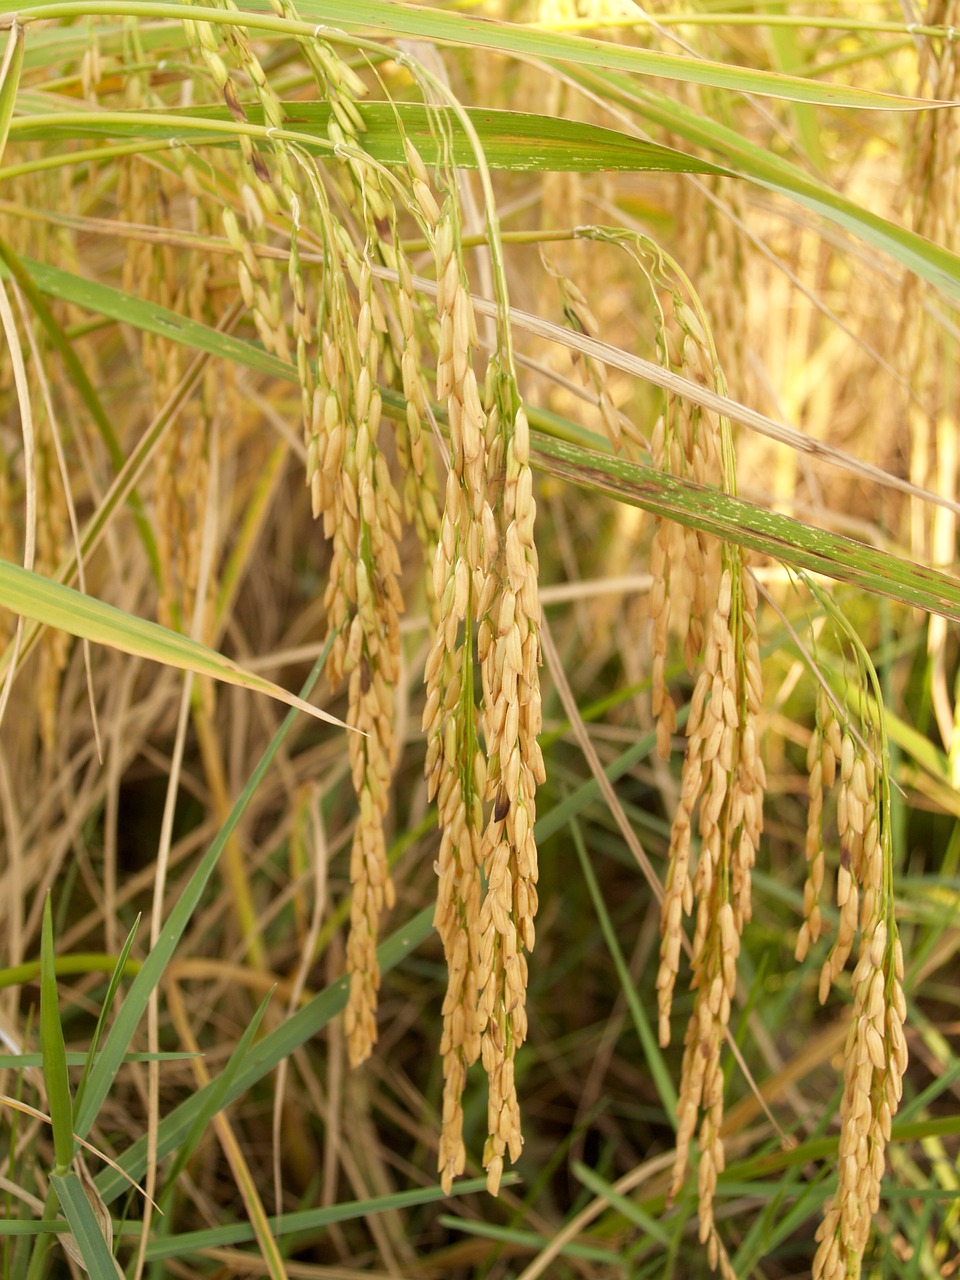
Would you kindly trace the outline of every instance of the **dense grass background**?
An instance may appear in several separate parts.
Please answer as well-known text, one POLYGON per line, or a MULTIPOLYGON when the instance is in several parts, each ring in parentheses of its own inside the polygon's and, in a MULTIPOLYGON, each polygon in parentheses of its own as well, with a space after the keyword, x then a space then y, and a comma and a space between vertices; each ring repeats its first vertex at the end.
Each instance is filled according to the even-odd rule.
MULTIPOLYGON (((725 1054, 728 1168, 717 1189, 717 1221, 737 1277, 808 1275, 815 1227, 834 1185, 847 986, 817 1002, 824 941, 798 966, 792 956, 802 916, 809 743, 819 680, 827 681, 855 725, 884 718, 889 737, 897 911, 906 958, 910 1067, 865 1272, 881 1277, 951 1276, 960 1256, 957 1169, 960 733, 955 732, 957 455, 958 121, 956 102, 958 4, 774 2, 605 5, 362 6, 302 0, 298 23, 253 4, 244 20, 296 144, 338 191, 324 104, 302 50, 321 23, 370 89, 363 145, 380 164, 405 166, 402 135, 415 138, 431 170, 445 151, 403 50, 468 108, 483 154, 451 113, 450 161, 459 168, 468 259, 478 299, 494 298, 498 257, 484 252, 495 193, 520 379, 534 433, 541 588, 549 634, 542 745, 549 777, 539 796, 540 914, 530 969, 530 1038, 516 1059, 525 1151, 496 1201, 473 1176, 443 1200, 436 1178, 443 957, 430 925, 437 838, 423 783, 422 673, 430 632, 420 544, 411 530, 402 544, 404 677, 396 714, 401 751, 387 829, 398 900, 386 925, 378 1048, 362 1069, 349 1071, 340 1022, 353 800, 342 731, 266 696, 265 680, 342 717, 347 703, 321 677, 330 550, 309 511, 296 369, 268 350, 241 293, 220 209, 243 211, 243 130, 275 161, 249 80, 233 72, 248 124, 238 127, 180 19, 192 17, 226 50, 231 9, 114 1, 18 6, 1 87, 0 232, 7 358, 0 365, 0 602, 26 619, 0 737, 3 1093, 0 1272, 30 1279, 76 1267, 50 1227, 59 1199, 90 1275, 115 1274, 95 1213, 112 1220, 113 1252, 127 1275, 694 1277, 708 1272, 696 1231, 696 1177, 666 1206, 687 992, 678 994, 673 1047, 656 1045, 657 899, 622 834, 628 824, 661 878, 678 791, 680 750, 668 765, 656 755, 646 598, 657 515, 748 545, 761 587, 766 826, 731 1027, 740 1055, 725 1054), (696 375, 657 356, 658 311, 687 289, 673 261, 702 301, 726 385, 736 444, 738 496, 652 472, 648 441, 668 395, 718 406, 696 375), (855 648, 859 636, 880 678, 882 714, 855 648), (147 1212, 128 1178, 147 1186, 163 1213, 147 1212), (73 1131, 97 1149, 74 1164, 73 1131), (600 792, 598 770, 615 783, 615 810, 600 792), (51 584, 84 588, 86 605, 51 584)), ((286 326, 291 219, 269 213, 254 242, 286 326)), ((487 1109, 479 1071, 464 1100, 467 1150, 479 1160, 487 1109)), ((677 642, 666 667, 682 723, 693 682, 677 642)), ((411 218, 402 227, 420 276, 433 268, 411 218)), ((308 233, 299 242, 306 275, 324 270, 308 233)), ((834 800, 824 816, 829 867, 836 866, 834 800)), ((386 414, 403 414, 397 388, 384 387, 386 414)))

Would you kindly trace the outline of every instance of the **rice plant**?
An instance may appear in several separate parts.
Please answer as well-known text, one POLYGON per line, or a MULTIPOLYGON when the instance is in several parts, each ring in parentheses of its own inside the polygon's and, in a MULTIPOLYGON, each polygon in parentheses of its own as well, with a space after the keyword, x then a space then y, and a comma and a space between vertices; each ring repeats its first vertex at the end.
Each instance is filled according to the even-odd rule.
POLYGON ((956 1198, 959 739, 956 679, 957 356, 960 4, 561 2, 407 7, 388 0, 167 3, 160 0, 55 0, 4 8, 0 90, 0 395, 0 601, 5 611, 0 778, 4 876, 2 1274, 356 1276, 943 1276, 960 1256, 956 1198))

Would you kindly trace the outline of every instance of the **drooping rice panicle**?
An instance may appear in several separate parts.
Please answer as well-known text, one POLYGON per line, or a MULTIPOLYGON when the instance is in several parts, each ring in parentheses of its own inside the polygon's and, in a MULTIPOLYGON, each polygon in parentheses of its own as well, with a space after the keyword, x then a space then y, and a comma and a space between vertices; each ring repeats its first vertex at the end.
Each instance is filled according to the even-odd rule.
POLYGON ((456 204, 449 198, 435 225, 434 250, 438 285, 437 308, 440 331, 436 380, 438 398, 446 402, 450 428, 450 459, 434 569, 433 589, 438 605, 438 626, 426 664, 426 704, 422 721, 428 742, 426 764, 429 796, 436 797, 442 836, 436 870, 439 878, 435 921, 448 963, 448 984, 444 1000, 441 1045, 444 1080, 442 1127, 438 1164, 445 1190, 465 1167, 461 1098, 468 1068, 480 1055, 479 976, 483 804, 486 794, 487 764, 478 739, 473 628, 477 610, 477 578, 482 566, 486 421, 471 360, 478 339, 459 246, 456 204))
POLYGON ((490 1191, 497 1193, 506 1152, 514 1162, 519 1156, 522 1143, 514 1070, 515 1053, 526 1037, 527 952, 534 948, 537 904, 536 789, 546 778, 537 737, 541 728, 538 562, 533 533, 536 510, 529 459, 529 428, 523 406, 511 395, 515 386, 494 367, 488 381, 488 483, 496 499, 492 514, 497 534, 485 536, 478 612, 480 616, 479 649, 484 696, 482 722, 488 760, 487 797, 493 804, 483 836, 483 860, 486 888, 480 919, 481 943, 479 977, 483 1064, 489 1080, 488 1135, 483 1157, 490 1191))
POLYGON ((814 1280, 846 1280, 859 1274, 873 1219, 877 1213, 887 1145, 901 1096, 908 1054, 904 1030, 906 1014, 903 956, 897 927, 893 889, 893 840, 890 801, 891 783, 890 760, 880 682, 862 640, 825 591, 807 577, 805 581, 853 653, 856 673, 854 690, 871 691, 876 712, 869 709, 862 691, 859 698, 859 725, 854 725, 850 708, 828 700, 822 689, 819 714, 822 779, 829 788, 838 776, 837 825, 840 848, 835 897, 840 913, 836 937, 820 974, 819 997, 824 1004, 859 936, 858 961, 851 978, 852 1012, 843 1053, 843 1094, 840 1113, 838 1185, 817 1232, 818 1247, 813 1266, 814 1280))
MULTIPOLYGON (((660 964, 657 979, 659 1040, 669 1043, 671 1010, 683 942, 683 916, 694 913, 691 986, 696 998, 686 1033, 679 1098, 677 1145, 670 1196, 676 1196, 686 1176, 690 1145, 696 1132, 699 1151, 699 1233, 712 1267, 729 1265, 715 1225, 713 1205, 717 1176, 724 1168, 722 1047, 736 985, 740 938, 751 913, 751 877, 763 824, 762 810, 766 779, 759 752, 762 679, 757 627, 757 591, 742 548, 658 518, 652 549, 653 697, 661 755, 668 755, 676 713, 664 672, 669 622, 683 635, 684 657, 692 671, 703 657, 689 709, 678 806, 673 820, 661 920, 660 964), (694 863, 692 846, 695 823, 700 835, 700 851, 694 863)), ((649 285, 661 363, 725 395, 726 388, 708 323, 697 293, 678 264, 643 236, 592 227, 589 235, 624 247, 642 269, 649 285), (663 292, 670 298, 670 313, 660 305, 663 292)), ((736 473, 729 421, 671 394, 652 433, 653 461, 664 471, 736 493, 736 473)))

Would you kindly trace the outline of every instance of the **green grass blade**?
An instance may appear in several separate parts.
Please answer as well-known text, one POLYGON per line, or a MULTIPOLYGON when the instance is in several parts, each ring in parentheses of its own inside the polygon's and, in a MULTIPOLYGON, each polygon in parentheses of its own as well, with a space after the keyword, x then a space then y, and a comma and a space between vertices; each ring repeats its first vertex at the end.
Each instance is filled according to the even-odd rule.
MULTIPOLYGON (((433 7, 400 6, 380 0, 353 0, 346 6, 339 0, 298 0, 297 9, 301 16, 345 30, 371 33, 378 40, 399 36, 493 51, 513 56, 582 67, 626 71, 644 78, 663 78, 798 102, 872 109, 913 109, 930 106, 925 100, 842 86, 826 85, 809 79, 713 62, 690 56, 667 54, 600 40, 542 31, 489 18, 478 19, 433 7)), ((100 11, 96 4, 84 7, 86 11, 100 11)))
POLYGON ((567 480, 584 489, 605 494, 671 520, 758 551, 797 569, 806 569, 960 622, 960 580, 935 569, 899 558, 888 551, 870 547, 844 535, 828 532, 708 488, 620 458, 594 453, 536 433, 530 461, 542 471, 567 480))
MULTIPOLYGON (((111 973, 116 966, 116 958, 113 954, 99 953, 74 953, 70 955, 55 957, 55 971, 58 978, 94 972, 111 973)), ((40 971, 39 961, 35 960, 0 969, 0 990, 36 981, 40 971)), ((131 976, 137 972, 140 966, 138 961, 128 959, 126 963, 126 975, 131 976)))
POLYGON ((175 1187, 176 1180, 195 1150, 212 1119, 223 1106, 227 1093, 241 1065, 246 1058, 255 1039, 273 992, 271 990, 258 1007, 222 1071, 211 1083, 211 1089, 205 1099, 205 1105, 197 1115, 179 1148, 175 1159, 166 1175, 166 1183, 160 1199, 161 1208, 175 1187))
POLYGON ((148 620, 142 619, 9 562, 0 560, 0 603, 14 612, 60 630, 144 658, 268 695, 296 709, 342 728, 347 728, 337 718, 297 697, 270 681, 247 671, 219 653, 187 637, 148 620))
POLYGON ((95 313, 200 351, 234 361, 256 371, 289 381, 296 380, 296 369, 257 346, 220 332, 161 306, 146 302, 122 291, 50 265, 23 256, 20 260, 41 292, 95 313))
POLYGON ((84 1065, 84 1069, 77 1087, 75 1098, 75 1108, 80 1107, 90 1072, 96 1060, 97 1052, 109 1012, 121 981, 125 973, 127 961, 139 926, 141 917, 139 913, 121 949, 109 981, 84 1065))
MULTIPOLYGON (((517 1229, 480 1221, 475 1221, 450 1215, 442 1215, 438 1221, 439 1225, 449 1230, 517 1246, 522 1249, 538 1252, 544 1249, 550 1242, 548 1238, 531 1231, 517 1229)), ((602 1247, 571 1241, 563 1246, 558 1255, 596 1262, 615 1268, 614 1274, 618 1274, 622 1268, 622 1255, 602 1247)))
MULTIPOLYGON (((375 1214, 422 1206, 447 1199, 441 1187, 432 1185, 359 1201, 346 1201, 324 1208, 304 1210, 270 1218, 270 1225, 277 1235, 289 1237, 315 1235, 336 1223, 352 1221, 375 1214)), ((147 1261, 194 1255, 201 1250, 247 1243, 254 1239, 253 1227, 248 1223, 239 1223, 183 1233, 152 1241, 147 1250, 147 1261)), ((63 1231, 63 1219, 0 1219, 0 1236, 32 1236, 63 1231)), ((460 1196, 483 1192, 486 1187, 486 1178, 462 1179, 455 1184, 455 1193, 460 1196)), ((120 1236, 135 1237, 139 1231, 138 1223, 116 1228, 120 1236)), ((518 1175, 506 1172, 501 1185, 505 1187, 517 1184, 518 1175)))
POLYGON ((49 892, 44 903, 41 936, 40 1011, 40 1039, 43 1062, 43 1074, 52 1126, 56 1166, 59 1171, 68 1169, 74 1156, 73 1112, 54 964, 53 925, 49 892))
MULTIPOLYGON (((351 1221, 374 1214, 434 1203, 447 1198, 437 1184, 359 1201, 348 1201, 323 1208, 306 1210, 268 1218, 268 1225, 277 1237, 314 1236, 333 1224, 351 1221)), ((245 1243, 254 1240, 254 1230, 250 1223, 240 1222, 227 1226, 205 1229, 151 1241, 146 1250, 146 1260, 152 1261, 195 1254, 201 1250, 245 1243)), ((454 1183, 454 1193, 459 1195, 476 1193, 485 1190, 485 1179, 475 1178, 454 1183)), ((518 1181, 516 1175, 506 1174, 504 1180, 505 1186, 518 1181)), ((131 1226, 129 1230, 135 1232, 137 1226, 131 1226)), ((297 1242, 290 1240, 291 1247, 297 1242)))
MULTIPOLYGON (((202 1055, 186 1051, 162 1051, 157 1053, 141 1052, 129 1053, 124 1056, 123 1063, 164 1062, 175 1062, 188 1061, 202 1055)), ((0 1054, 0 1069, 11 1069, 18 1070, 29 1067, 43 1067, 43 1057, 41 1053, 0 1054)), ((68 1051, 66 1055, 67 1066, 84 1066, 88 1059, 88 1054, 68 1051)))
POLYGON ((0 1237, 17 1236, 36 1236, 42 1234, 55 1234, 64 1230, 64 1219, 22 1219, 0 1218, 0 1237))
POLYGON ((597 878, 590 861, 579 823, 572 817, 569 826, 583 874, 609 951, 617 972, 623 994, 631 1015, 645 1058, 665 1111, 671 1118, 675 1117, 677 1105, 677 1094, 655 1035, 637 993, 604 900, 597 878))
POLYGON ((55 1174, 51 1180, 59 1197, 86 1271, 92 1280, 117 1280, 118 1268, 98 1223, 92 1207, 78 1176, 72 1171, 63 1175, 55 1174))
POLYGON ((25 41, 23 25, 15 17, 10 26, 5 49, 0 68, 0 158, 4 151, 14 111, 23 62, 25 41))
POLYGON ((631 1199, 618 1193, 609 1183, 583 1164, 578 1162, 573 1165, 573 1173, 593 1194, 602 1198, 649 1237, 666 1248, 670 1242, 670 1235, 653 1217, 645 1212, 631 1199))
MULTIPOLYGON (((521 172, 537 171, 558 172, 634 171, 723 173, 727 171, 709 162, 616 130, 564 118, 495 109, 464 109, 482 145, 485 161, 490 169, 521 172)), ((213 133, 203 128, 208 121, 232 126, 233 117, 225 106, 204 104, 157 114, 145 112, 62 113, 45 111, 17 116, 12 129, 17 142, 57 142, 87 139, 189 140, 190 145, 233 143, 228 131, 213 133)), ((379 163, 405 166, 404 135, 416 146, 426 165, 433 166, 447 159, 458 168, 477 168, 478 160, 475 149, 456 113, 422 104, 367 101, 357 107, 366 127, 363 137, 364 150, 379 163), (438 127, 450 145, 441 149, 438 127)), ((333 111, 328 102, 298 101, 282 103, 287 128, 314 154, 329 154, 332 147, 326 131, 333 111)), ((264 109, 258 103, 243 106, 248 124, 264 127, 264 109)))
MULTIPOLYGON (((234 25, 277 35, 315 37, 317 22, 333 33, 339 31, 380 41, 409 37, 440 44, 484 49, 520 58, 560 63, 563 70, 568 66, 627 72, 643 78, 662 78, 780 99, 838 107, 883 110, 913 110, 931 106, 926 100, 851 87, 823 84, 814 80, 586 38, 549 32, 487 18, 479 20, 454 12, 428 7, 403 6, 381 0, 353 0, 346 6, 339 0, 299 0, 297 10, 305 22, 266 13, 267 1, 251 2, 245 11, 227 12, 196 5, 176 5, 145 0, 86 0, 82 3, 17 3, 17 12, 32 20, 73 20, 80 14, 154 19, 179 18, 227 26, 234 25)), ((5 0, 0 13, 13 7, 5 0)))
MULTIPOLYGON (((145 959, 130 988, 107 1037, 101 1055, 89 1074, 87 1091, 76 1117, 76 1129, 81 1137, 86 1136, 109 1090, 153 991, 161 979, 226 844, 240 820, 266 771, 293 725, 296 713, 290 710, 265 751, 224 825, 201 860, 169 915, 156 945, 145 959)), ((328 644, 319 656, 302 689, 303 696, 308 696, 320 674, 327 655, 328 644)), ((121 1178, 116 1195, 127 1185, 121 1178)), ((192 1114, 182 1134, 188 1132, 193 1118, 192 1114)), ((205 1089, 194 1095, 193 1101, 203 1096, 205 1089)), ((112 1170, 107 1170, 115 1178, 120 1177, 112 1170)))

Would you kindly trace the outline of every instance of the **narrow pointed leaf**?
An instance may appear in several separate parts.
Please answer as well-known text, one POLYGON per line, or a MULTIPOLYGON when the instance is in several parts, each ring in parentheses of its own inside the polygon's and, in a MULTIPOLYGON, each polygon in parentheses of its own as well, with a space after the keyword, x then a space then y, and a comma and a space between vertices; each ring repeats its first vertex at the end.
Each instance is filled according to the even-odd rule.
MULTIPOLYGON (((438 43, 482 48, 510 55, 595 68, 626 71, 644 77, 663 78, 772 97, 784 100, 871 109, 906 109, 929 106, 924 100, 862 89, 821 83, 810 79, 713 62, 691 56, 668 54, 595 39, 546 31, 488 18, 477 18, 437 7, 400 5, 383 0, 298 0, 297 8, 300 15, 347 31, 368 32, 377 40, 408 36, 438 43)), ((247 7, 266 8, 265 0, 247 7)))
MULTIPOLYGON (((466 108, 466 112, 482 146, 485 163, 492 169, 515 171, 647 171, 721 173, 725 170, 700 158, 612 129, 565 118, 494 109, 466 108)), ((193 145, 235 143, 233 118, 225 105, 203 104, 159 114, 144 112, 103 112, 39 113, 19 116, 13 126, 16 140, 57 142, 80 139, 183 139, 193 145), (213 121, 223 130, 215 133, 203 129, 213 121)), ((441 161, 440 128, 450 136, 449 160, 457 167, 476 167, 479 159, 456 113, 417 103, 364 102, 357 107, 365 125, 363 147, 374 159, 384 164, 407 165, 402 138, 407 137, 417 148, 428 167, 441 161)), ((284 131, 297 135, 298 141, 316 137, 316 146, 306 148, 320 155, 332 152, 326 129, 333 111, 328 103, 311 101, 284 102, 284 131)), ((259 103, 243 104, 248 124, 264 127, 264 109, 259 103)))
MULTIPOLYGON (((381 0, 298 0, 297 10, 304 22, 265 12, 268 0, 253 0, 241 11, 226 13, 199 5, 155 3, 150 0, 86 0, 85 14, 160 20, 170 18, 240 26, 274 35, 315 37, 318 24, 380 42, 411 38, 449 45, 481 48, 517 57, 587 68, 624 71, 640 77, 662 78, 785 100, 859 109, 912 110, 930 107, 926 100, 748 68, 682 55, 668 54, 590 38, 538 30, 528 26, 486 18, 480 19, 430 6, 403 5, 381 0)), ((18 13, 35 20, 76 19, 74 3, 29 3, 17 4, 18 13)))
POLYGON ((738 175, 785 196, 877 248, 956 300, 960 298, 960 255, 888 219, 845 196, 786 159, 757 144, 738 131, 648 86, 639 87, 627 78, 613 74, 600 82, 592 75, 578 77, 588 88, 599 89, 613 102, 685 139, 695 146, 708 148, 719 162, 738 175))
POLYGON ((90 1072, 96 1060, 96 1055, 109 1012, 120 983, 125 973, 127 961, 142 917, 138 914, 137 918, 129 932, 119 954, 103 1000, 97 1022, 84 1065, 84 1069, 76 1091, 75 1106, 80 1106, 90 1072))
POLYGON ((52 1182, 57 1192, 76 1245, 87 1273, 94 1280, 117 1280, 118 1269, 97 1220, 94 1210, 76 1173, 72 1171, 64 1175, 52 1175, 52 1182))
POLYGON ((189 638, 148 620, 142 619, 6 561, 0 561, 0 604, 16 613, 77 636, 144 658, 268 695, 298 710, 345 729, 342 721, 292 694, 272 682, 247 671, 221 654, 189 638))
POLYGON ((843 535, 823 530, 704 486, 616 457, 592 453, 534 432, 536 447, 531 453, 534 465, 545 472, 565 479, 582 488, 607 495, 717 537, 756 550, 790 566, 809 570, 960 622, 960 580, 938 570, 897 557, 890 552, 871 547, 843 535))
POLYGON ((0 62, 0 157, 2 157, 15 107, 24 52, 24 27, 15 16, 11 23, 2 62, 0 62))
POLYGON ((74 1154, 73 1113, 54 962, 53 926, 49 893, 44 904, 41 933, 40 1003, 40 1039, 43 1062, 43 1074, 52 1126, 56 1166, 62 1171, 70 1166, 74 1154))

